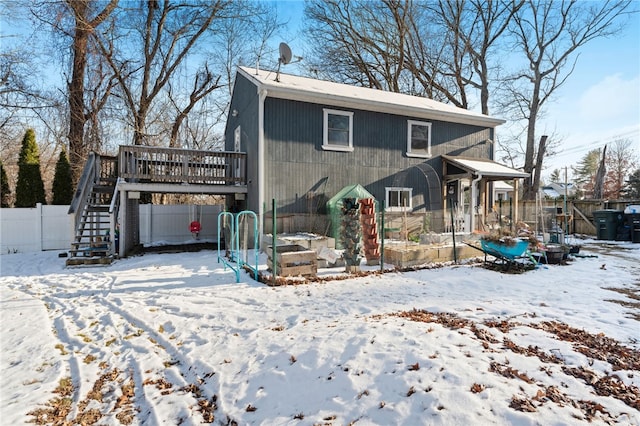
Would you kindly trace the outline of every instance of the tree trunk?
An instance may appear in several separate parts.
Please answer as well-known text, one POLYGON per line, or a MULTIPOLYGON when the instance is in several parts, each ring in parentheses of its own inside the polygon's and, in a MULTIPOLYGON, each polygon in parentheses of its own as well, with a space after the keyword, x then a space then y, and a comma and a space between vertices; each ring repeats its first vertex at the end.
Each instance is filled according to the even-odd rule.
POLYGON ((603 149, 602 158, 596 173, 594 186, 593 197, 595 199, 602 199, 604 194, 604 183, 606 171, 606 154, 607 146, 605 145, 603 149))
POLYGON ((539 186, 541 177, 543 161, 544 156, 546 152, 546 143, 548 136, 544 135, 540 139, 538 149, 535 168, 534 169, 534 174, 532 184, 532 190, 537 193, 539 186))
POLYGON ((86 24, 78 15, 85 16, 87 7, 85 2, 77 2, 75 12, 75 30, 72 48, 73 55, 72 74, 70 82, 68 83, 69 97, 69 131, 68 133, 70 162, 72 166, 72 174, 74 184, 78 181, 81 172, 86 158, 86 154, 84 144, 84 128, 86 122, 84 104, 84 82, 87 59, 87 48, 89 33, 86 29, 86 24))
POLYGON ((528 120, 524 172, 529 173, 529 176, 524 179, 523 190, 523 200, 534 200, 537 192, 537 187, 534 187, 534 168, 535 146, 535 135, 536 123, 539 107, 540 80, 538 77, 532 91, 532 98, 530 102, 530 110, 528 120))
POLYGON ((85 78, 88 51, 87 50, 89 39, 94 29, 106 19, 111 14, 118 4, 118 0, 111 0, 93 19, 89 18, 92 4, 95 4, 93 0, 67 0, 66 2, 72 13, 74 21, 74 28, 72 48, 73 60, 71 78, 68 84, 69 98, 69 130, 68 134, 69 148, 69 156, 72 167, 73 183, 77 183, 87 156, 87 149, 84 142, 84 132, 87 119, 84 100, 85 78))

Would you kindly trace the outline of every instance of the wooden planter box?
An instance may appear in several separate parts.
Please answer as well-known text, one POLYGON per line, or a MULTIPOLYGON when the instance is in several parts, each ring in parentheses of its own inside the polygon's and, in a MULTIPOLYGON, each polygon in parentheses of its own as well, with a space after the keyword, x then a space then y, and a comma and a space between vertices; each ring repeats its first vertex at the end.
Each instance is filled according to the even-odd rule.
MULTIPOLYGON (((279 276, 316 276, 318 267, 317 254, 315 250, 309 250, 302 246, 298 245, 282 245, 276 247, 276 263, 277 269, 276 274, 279 276)), ((273 246, 269 246, 267 251, 268 257, 268 266, 269 270, 273 271, 273 246)))

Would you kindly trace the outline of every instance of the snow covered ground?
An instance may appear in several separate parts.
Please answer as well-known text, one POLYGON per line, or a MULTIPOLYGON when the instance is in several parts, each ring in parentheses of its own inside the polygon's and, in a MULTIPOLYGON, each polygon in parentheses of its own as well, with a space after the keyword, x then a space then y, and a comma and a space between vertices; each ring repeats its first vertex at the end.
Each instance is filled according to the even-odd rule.
POLYGON ((13 254, 0 256, 1 374, 0 419, 2 424, 54 424, 64 418, 77 424, 193 425, 202 423, 268 425, 470 425, 489 424, 550 425, 600 423, 640 424, 640 244, 585 241, 580 254, 594 256, 577 258, 564 265, 550 265, 516 275, 487 270, 479 264, 452 265, 412 272, 394 272, 292 286, 270 287, 254 281, 244 271, 238 284, 232 271, 217 262, 216 251, 152 254, 120 260, 107 267, 66 268, 56 252, 13 254))

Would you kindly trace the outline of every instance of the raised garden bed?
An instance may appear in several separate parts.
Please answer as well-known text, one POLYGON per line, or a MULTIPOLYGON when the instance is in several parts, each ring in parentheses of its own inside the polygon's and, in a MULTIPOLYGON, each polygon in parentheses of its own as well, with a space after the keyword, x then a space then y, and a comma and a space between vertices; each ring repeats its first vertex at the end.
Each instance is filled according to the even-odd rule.
MULTIPOLYGON (((276 276, 307 276, 316 277, 318 265, 317 258, 317 254, 315 250, 309 250, 302 246, 298 245, 278 245, 276 248, 275 262, 276 266, 276 276)), ((268 246, 267 255, 268 253, 268 260, 267 265, 270 271, 273 271, 273 246, 268 246)))

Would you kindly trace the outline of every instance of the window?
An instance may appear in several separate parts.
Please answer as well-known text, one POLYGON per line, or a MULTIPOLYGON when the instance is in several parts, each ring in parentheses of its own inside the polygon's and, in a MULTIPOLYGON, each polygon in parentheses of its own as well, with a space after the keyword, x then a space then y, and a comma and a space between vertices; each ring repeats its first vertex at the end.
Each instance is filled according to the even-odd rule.
POLYGON ((386 206, 388 211, 412 211, 412 188, 407 188, 387 187, 386 190, 386 206))
MULTIPOLYGON (((242 162, 240 158, 234 158, 233 163, 233 176, 236 185, 241 185, 242 180, 242 162)), ((242 132, 241 127, 239 124, 234 131, 234 152, 241 152, 241 138, 242 132)))
POLYGON ((431 123, 409 120, 408 123, 407 155, 413 157, 418 157, 427 158, 431 157, 431 123))
POLYGON ((323 149, 327 150, 346 151, 353 151, 352 132, 352 124, 353 112, 349 112, 326 109, 324 109, 323 149))
POLYGON ((237 152, 241 152, 241 134, 242 134, 240 125, 238 125, 234 131, 234 151, 237 152))

